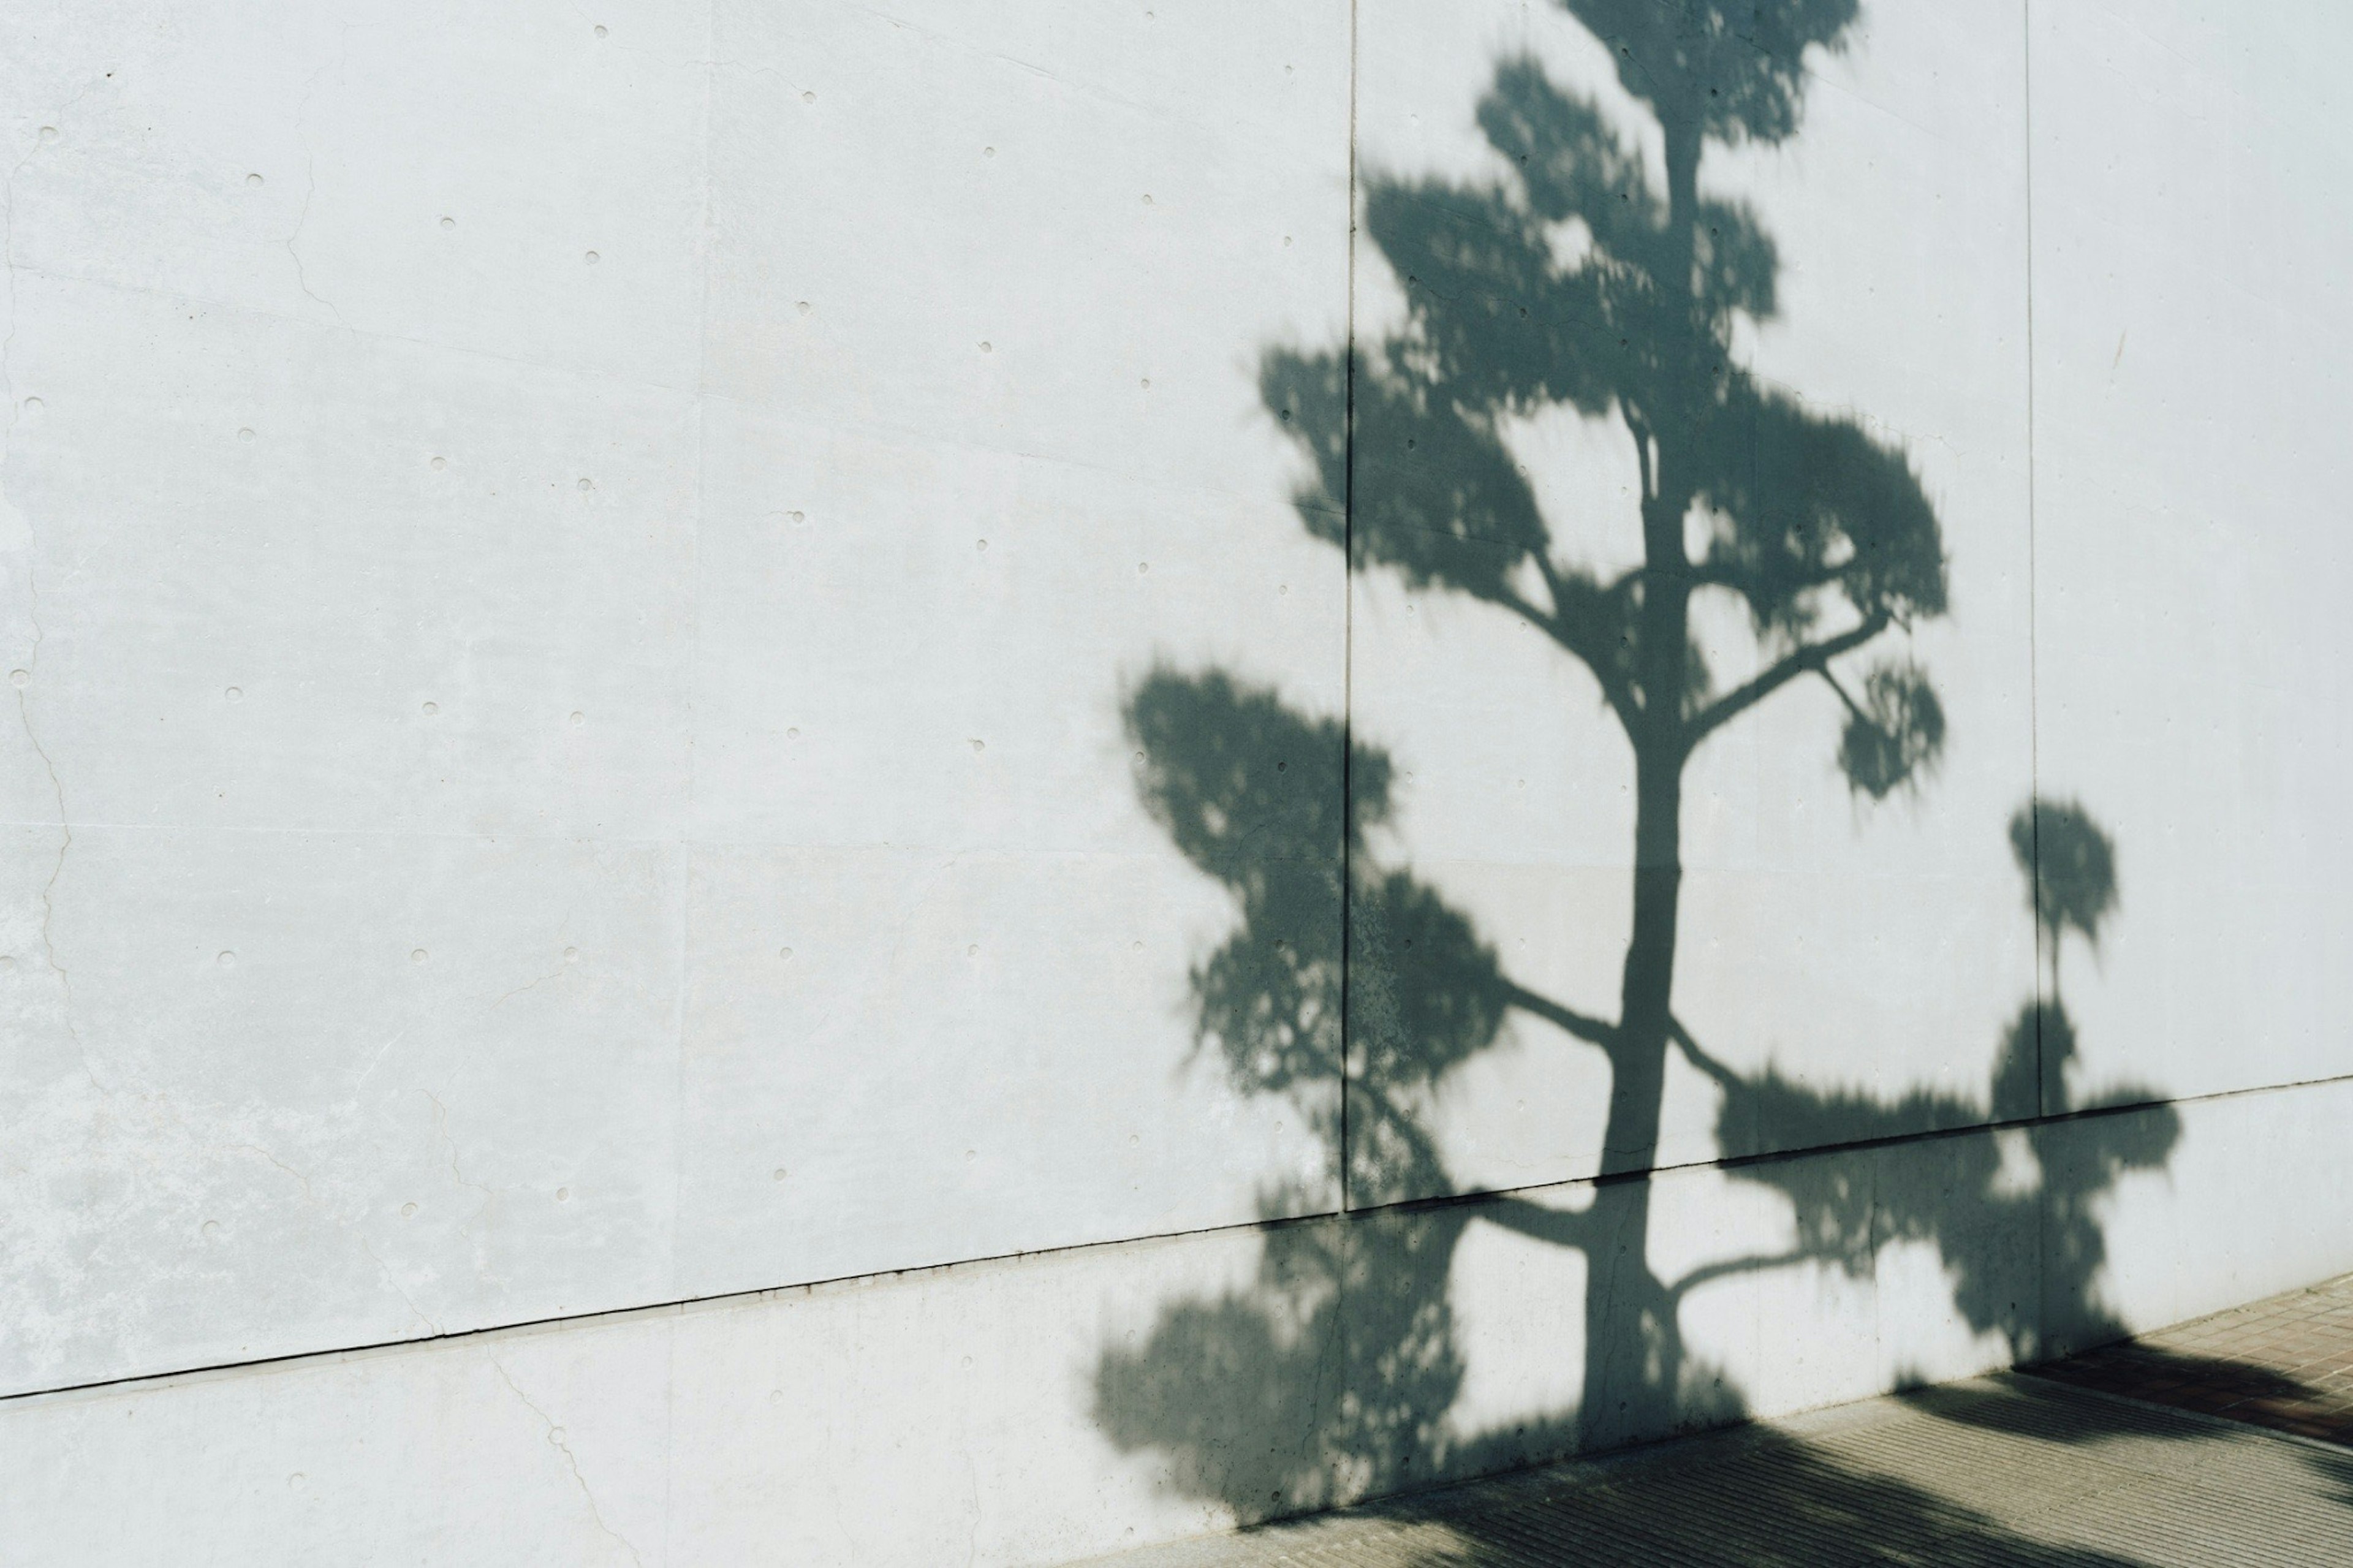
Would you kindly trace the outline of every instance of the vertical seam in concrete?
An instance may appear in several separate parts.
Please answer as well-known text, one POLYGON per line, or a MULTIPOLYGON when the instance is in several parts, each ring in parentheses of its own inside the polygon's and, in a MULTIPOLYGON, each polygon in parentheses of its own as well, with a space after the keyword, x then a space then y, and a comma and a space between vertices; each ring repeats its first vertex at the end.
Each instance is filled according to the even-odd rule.
POLYGON ((1358 0, 1349 0, 1345 283, 1343 538, 1343 752, 1341 771, 1342 879, 1340 970, 1338 1194, 1341 1213, 1350 1210, 1349 1177, 1351 1158, 1348 1094, 1353 1043, 1352 994, 1354 880, 1353 725, 1354 468, 1356 348, 1355 282, 1356 267, 1358 0))
POLYGON ((2031 49, 2031 0, 2021 0, 2021 52, 2025 206, 2024 240, 2027 460, 2029 718, 2030 732, 2031 905, 2034 920, 2034 1024, 2036 1059, 2036 1115, 2046 1115, 2043 1044, 2042 960, 2046 938, 2042 920, 2040 821, 2039 588, 2037 567, 2037 502, 2033 256, 2033 215, 2034 211, 2031 49))
MULTIPOLYGON (((2033 0, 2021 0, 2021 71, 2024 186, 2024 246, 2027 458, 2029 720, 2030 742, 2030 902, 2033 921, 2033 1009, 2037 1122, 2047 1114, 2043 1037, 2046 1005, 2043 994, 2043 930, 2042 889, 2039 665, 2038 628, 2039 608, 2035 384, 2037 367, 2034 333, 2033 236, 2034 205, 2031 49, 2033 0)), ((2036 1247, 2034 1265, 2035 1302, 2033 1343, 2038 1353, 2047 1353, 2052 1325, 2048 1287, 2048 1143, 2031 1131, 2027 1135, 2044 1175, 2034 1208, 2036 1247)))

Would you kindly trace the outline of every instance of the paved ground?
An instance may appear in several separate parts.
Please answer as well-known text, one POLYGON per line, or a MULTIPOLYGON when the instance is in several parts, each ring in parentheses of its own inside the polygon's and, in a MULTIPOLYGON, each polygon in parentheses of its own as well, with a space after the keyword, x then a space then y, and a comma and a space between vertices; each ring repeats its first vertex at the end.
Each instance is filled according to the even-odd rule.
POLYGON ((2345 1434, 2353 1322, 2353 1277, 2026 1374, 2000 1375, 1436 1491, 1393 1502, 1103 1560, 1120 1568, 1576 1568, 1602 1564, 1690 1564, 1711 1568, 1829 1568, 1840 1564, 2034 1564, 2045 1568, 2185 1568, 2204 1564, 2353 1565, 2353 1449, 2217 1416, 2345 1434))
POLYGON ((2340 1444, 2353 1445, 2353 1274, 2300 1291, 2288 1293, 2033 1370, 2037 1374, 2147 1402, 2204 1412, 2340 1444))

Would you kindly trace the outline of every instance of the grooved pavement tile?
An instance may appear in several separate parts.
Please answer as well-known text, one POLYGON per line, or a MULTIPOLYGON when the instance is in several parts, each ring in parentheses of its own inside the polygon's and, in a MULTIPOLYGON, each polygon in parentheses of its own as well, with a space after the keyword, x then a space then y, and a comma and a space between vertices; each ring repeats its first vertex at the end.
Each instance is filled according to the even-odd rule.
POLYGON ((2353 1445, 2353 1274, 2028 1369, 2038 1376, 2147 1402, 2196 1410, 2320 1439, 2353 1445))
POLYGON ((1886 1564, 2029 1564, 2045 1568, 2205 1568, 2205 1564, 2353 1568, 2353 1453, 2209 1417, 2142 1405, 2032 1377, 2004 1374, 1462 1485, 1327 1515, 1094 1560, 1104 1568, 1579 1568, 1599 1564, 1671 1563, 1704 1568, 1824 1568, 1886 1564))

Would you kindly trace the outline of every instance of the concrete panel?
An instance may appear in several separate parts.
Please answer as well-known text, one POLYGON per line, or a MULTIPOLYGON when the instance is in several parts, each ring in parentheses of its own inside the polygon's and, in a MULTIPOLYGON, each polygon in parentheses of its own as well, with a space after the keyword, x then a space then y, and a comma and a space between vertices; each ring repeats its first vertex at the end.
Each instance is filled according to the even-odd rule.
POLYGON ((5 742, 14 835, 5 923, 11 1213, 5 1385, 21 1389, 643 1300, 668 1290, 671 1115, 677 1016, 688 768, 687 651, 698 415, 689 395, 98 284, 18 273, 8 369, 30 410, 10 432, 7 613, 21 712, 5 742))
MULTIPOLYGON (((1920 616, 1832 665, 1852 695, 1882 658, 1909 658, 1928 672, 1947 729, 1938 765, 1878 801, 1840 775, 1841 697, 1809 678, 1708 737, 1683 772, 1683 888, 1674 1008, 1700 1043, 1735 1072, 1936 1101, 1910 1125, 1992 1113, 1984 1084, 2032 986, 2031 908, 2005 830, 2031 792, 2022 32, 1931 5, 1880 4, 1832 49, 1805 55, 1797 134, 1782 142, 1709 142, 1697 171, 1702 196, 1741 205, 1761 235, 1757 310, 1732 315, 1727 342, 1759 384, 1853 426, 1911 469, 1935 515, 1950 589, 1945 614, 1920 616)), ((1530 562, 1484 588, 1475 566, 1424 563, 1401 573, 1366 536, 1388 496, 1409 510, 1424 486, 1456 487, 1454 526, 1477 538, 1538 527, 1561 570, 1609 579, 1641 563, 1642 464, 1610 398, 1577 388, 1579 354, 1599 363, 1616 342, 1582 343, 1572 272, 1607 212, 1588 215, 1526 184, 1514 137, 1561 136, 1587 101, 1631 162, 1622 178, 1598 151, 1532 153, 1601 181, 1604 206, 1664 187, 1662 122, 1620 83, 1607 5, 1588 28, 1554 6, 1448 10, 1384 4, 1363 9, 1358 121, 1366 214, 1357 276, 1359 353, 1469 332, 1449 397, 1517 375, 1526 333, 1556 347, 1546 392, 1499 405, 1488 437, 1445 416, 1383 418, 1360 384, 1355 453, 1358 550, 1373 552, 1355 586, 1353 732, 1393 761, 1387 827, 1372 843, 1465 916, 1513 984, 1605 1023, 1616 1018, 1630 911, 1635 757, 1597 679, 1543 627, 1556 600, 1530 562), (1520 295, 1555 311, 1479 349, 1473 301, 1520 295), (1546 247, 1555 282, 1519 279, 1512 245, 1546 247), (1535 222, 1540 239, 1478 249, 1512 225, 1535 222)), ((1600 1169, 1611 1068, 1600 1053, 1525 1006, 1511 1011, 1491 1047, 1367 1092, 1411 1099, 1439 1152, 1434 1187, 1507 1188, 1600 1169)), ((1665 1164, 1788 1146, 1787 1131, 1730 1118, 1708 1078, 1670 1063, 1654 1160, 1665 1164)), ((1692 633, 1724 693, 1764 667, 1769 653, 1741 612, 1700 592, 1692 633)), ((1445 987, 1447 979, 1402 950, 1387 955, 1403 988, 1445 987)), ((1835 1142, 1865 1131, 1815 1125, 1806 1135, 1835 1142)))
MULTIPOLYGON (((9 18, 12 121, 4 627, 24 722, 8 732, 5 998, 16 1194, 5 1387, 43 1386, 1332 1207, 1336 1059, 1291 1102, 1246 1100, 1201 1055, 1184 977, 1233 927, 1234 886, 1189 864, 1149 815, 1124 704, 1156 669, 1234 668, 1326 715, 1344 704, 1340 563, 1282 525, 1297 459, 1256 393, 1260 345, 1345 328, 1347 11, 1227 5, 1159 16, 807 7, 720 7, 716 16, 542 7, 476 16, 355 5, 271 23, 159 8, 9 18)), ((1288 939, 1336 950, 1336 903, 1288 939)))
POLYGON ((717 6, 712 264, 705 332, 708 388, 838 424, 917 431, 925 442, 1034 454, 1252 499, 1279 499, 1289 486, 1288 453, 1252 395, 1253 352, 1270 338, 1331 334, 1345 325, 1349 7, 1336 0, 1269 8, 1237 0, 1111 11, 1034 1, 980 13, 949 0, 924 0, 882 12, 837 0, 783 8, 727 0, 717 6))
POLYGON ((2039 4, 2034 10, 2037 628, 2041 771, 2047 795, 2082 797, 2114 826, 2120 904, 2090 953, 2073 934, 2063 985, 2091 1076, 2146 1078, 2183 1094, 2325 1078, 2345 1071, 2346 952, 2353 933, 2353 840, 2344 805, 2353 772, 2337 672, 2353 654, 2340 597, 2353 557, 2341 518, 2353 468, 2341 431, 2353 409, 2342 365, 2353 336, 2342 261, 2353 235, 2353 158, 2326 61, 2349 36, 2342 9, 2309 3, 2230 16, 2160 0, 2114 5, 2039 4))
MULTIPOLYGON (((1336 1060, 1298 1104, 1248 1100, 1201 1049, 1185 977, 1232 931, 1231 891, 1187 862, 1148 813, 1128 704, 1156 670, 1234 669, 1327 715, 1344 705, 1345 601, 1340 563, 1283 525, 1296 459, 1255 393, 1259 345, 1345 325, 1346 7, 1215 5, 1074 15, 1060 7, 720 6, 707 356, 705 498, 698 550, 695 973, 686 1027, 681 1288, 701 1293, 1335 1207, 1334 1156, 1321 1131, 1336 1097, 1336 1060)), ((1338 907, 1317 914, 1314 944, 1337 948, 1338 907)), ((1303 763, 1316 778, 1337 774, 1335 742, 1303 763)))

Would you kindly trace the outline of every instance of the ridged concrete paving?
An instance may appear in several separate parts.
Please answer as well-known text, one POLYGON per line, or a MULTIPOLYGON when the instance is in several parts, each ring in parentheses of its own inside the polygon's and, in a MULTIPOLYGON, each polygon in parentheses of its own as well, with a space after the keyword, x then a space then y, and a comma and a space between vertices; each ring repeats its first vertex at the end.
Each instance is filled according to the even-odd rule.
POLYGON ((2166 1568, 2229 1563, 2311 1568, 2353 1563, 2353 1451, 2034 1379, 2006 1374, 1427 1493, 1417 1498, 1100 1560, 1121 1568, 1563 1568, 1626 1563, 1826 1568, 1839 1564, 2029 1564, 2047 1568, 2166 1568))
POLYGON ((2353 1446, 2353 1275, 2348 1275, 2032 1369, 2040 1376, 2159 1405, 2198 1411, 2353 1446))

